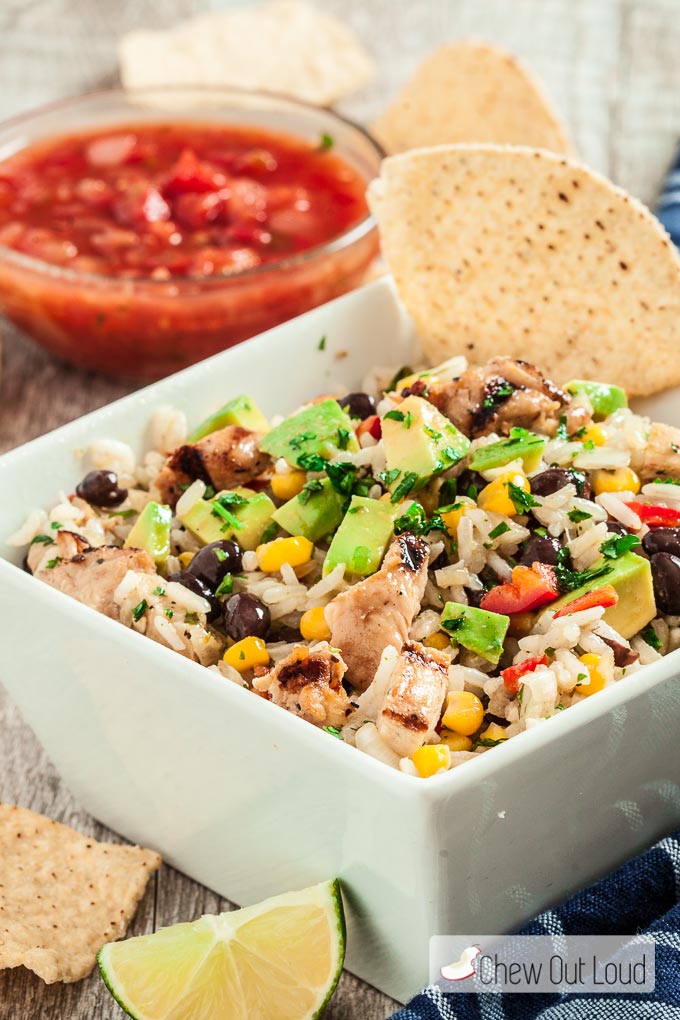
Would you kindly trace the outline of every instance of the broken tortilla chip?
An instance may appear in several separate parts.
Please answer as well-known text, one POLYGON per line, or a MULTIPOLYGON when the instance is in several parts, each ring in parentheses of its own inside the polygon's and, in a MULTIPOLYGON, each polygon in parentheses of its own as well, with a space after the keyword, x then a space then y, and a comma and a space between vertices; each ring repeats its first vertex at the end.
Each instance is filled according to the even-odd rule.
POLYGON ((393 103, 372 125, 372 131, 389 153, 399 153, 418 147, 467 142, 526 145, 559 153, 570 153, 572 149, 564 128, 532 73, 512 55, 491 45, 474 41, 463 41, 443 46, 424 61, 393 103))
POLYGON ((275 0, 261 6, 232 8, 226 11, 201 14, 166 30, 137 30, 124 35, 119 46, 120 74, 126 89, 171 86, 234 87, 278 92, 318 105, 329 105, 359 89, 373 77, 375 70, 372 60, 352 31, 335 17, 299 0, 275 0))
POLYGON ((137 847, 101 843, 29 810, 0 803, 0 969, 25 966, 48 983, 77 981, 87 976, 94 967, 98 951, 105 944, 123 936, 145 890, 149 877, 160 866, 161 858, 157 853, 137 847))
POLYGON ((642 204, 587 167, 543 151, 495 146, 442 146, 393 157, 383 162, 381 176, 369 186, 369 203, 379 223, 383 252, 402 300, 413 319, 428 357, 436 364, 458 353, 479 364, 501 352, 539 365, 560 383, 573 378, 604 379, 634 395, 648 394, 680 383, 680 257, 661 225, 642 204))

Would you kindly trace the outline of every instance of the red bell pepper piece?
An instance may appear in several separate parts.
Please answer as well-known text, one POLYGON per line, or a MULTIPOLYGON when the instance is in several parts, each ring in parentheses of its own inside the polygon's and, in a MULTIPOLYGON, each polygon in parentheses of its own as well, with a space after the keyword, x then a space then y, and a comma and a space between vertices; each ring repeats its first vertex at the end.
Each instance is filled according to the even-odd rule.
POLYGON ((555 619, 569 615, 588 609, 599 606, 607 608, 617 604, 619 597, 617 590, 611 585, 604 585, 603 587, 587 593, 575 599, 563 607, 555 613, 555 619))
POLYGON ((480 607, 485 610, 505 615, 532 610, 555 600, 560 594, 556 574, 553 568, 546 564, 536 562, 530 567, 519 565, 512 569, 512 580, 491 589, 481 600, 480 607))
POLYGON ((641 518, 642 522, 650 527, 680 527, 680 510, 670 507, 654 504, 647 504, 635 502, 629 502, 624 504, 641 518))
POLYGON ((521 678, 530 672, 532 672, 540 666, 548 666, 548 657, 545 655, 528 659, 518 664, 507 668, 501 671, 505 687, 511 693, 516 694, 519 690, 521 678))
POLYGON ((382 434, 381 418, 377 415, 371 415, 362 421, 358 426, 356 432, 358 438, 363 434, 368 432, 374 439, 379 440, 382 434))

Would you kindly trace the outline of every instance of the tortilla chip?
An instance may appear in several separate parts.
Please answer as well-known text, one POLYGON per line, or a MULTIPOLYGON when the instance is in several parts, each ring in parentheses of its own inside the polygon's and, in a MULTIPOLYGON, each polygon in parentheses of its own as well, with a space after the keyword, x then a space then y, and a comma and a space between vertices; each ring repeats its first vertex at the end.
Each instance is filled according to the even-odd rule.
POLYGON ((150 876, 160 865, 161 859, 157 853, 137 847, 101 843, 81 835, 69 828, 26 809, 0 803, 0 969, 25 966, 49 984, 59 981, 74 982, 87 976, 94 967, 99 949, 106 943, 123 936, 143 894, 150 876))
POLYGON ((355 91, 369 81, 375 73, 373 62, 352 31, 336 18, 300 0, 275 0, 262 6, 233 8, 223 12, 202 14, 183 22, 168 30, 145 30, 131 32, 122 38, 119 48, 120 73, 124 86, 129 89, 157 86, 228 86, 279 92, 318 105, 329 105, 355 91))
POLYGON ((421 65, 395 101, 373 124, 372 131, 389 153, 397 153, 424 146, 468 142, 525 145, 568 154, 572 149, 564 129, 532 73, 512 55, 488 44, 472 41, 462 41, 444 46, 433 54, 421 65))
POLYGON ((587 167, 539 150, 491 146, 440 146, 390 158, 383 163, 381 177, 369 186, 369 203, 379 223, 383 251, 403 302, 414 320, 428 357, 436 364, 458 353, 479 364, 500 353, 529 360, 558 381, 587 378, 618 384, 632 394, 647 394, 680 383, 680 257, 661 225, 643 205, 587 167))

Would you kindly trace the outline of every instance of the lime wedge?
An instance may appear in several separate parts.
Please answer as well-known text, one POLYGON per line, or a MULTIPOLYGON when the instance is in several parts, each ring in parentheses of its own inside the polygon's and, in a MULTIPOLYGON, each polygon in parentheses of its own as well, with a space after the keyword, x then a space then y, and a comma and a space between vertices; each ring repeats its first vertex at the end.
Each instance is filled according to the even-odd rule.
POLYGON ((97 956, 103 979, 118 1003, 134 1020, 273 1020, 310 1020, 319 1017, 335 989, 341 973, 345 951, 345 924, 339 884, 336 880, 266 900, 261 904, 162 929, 155 933, 105 945, 97 956))

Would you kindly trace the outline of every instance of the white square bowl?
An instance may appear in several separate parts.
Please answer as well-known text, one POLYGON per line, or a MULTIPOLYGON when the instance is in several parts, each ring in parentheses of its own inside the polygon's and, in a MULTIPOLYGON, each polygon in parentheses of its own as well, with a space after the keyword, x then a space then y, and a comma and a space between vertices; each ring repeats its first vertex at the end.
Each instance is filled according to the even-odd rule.
MULTIPOLYGON (((394 771, 276 707, 40 583, 18 569, 18 552, 0 543, 0 676, 75 796, 98 819, 130 839, 158 849, 168 862, 230 899, 242 904, 337 875, 344 881, 349 931, 347 967, 402 1002, 428 981, 428 937, 438 934, 510 931, 547 906, 593 880, 680 823, 680 660, 678 652, 450 773, 424 781, 394 771)), ((331 387, 356 388, 371 366, 408 363, 414 350, 412 329, 385 279, 81 419, 0 458, 0 537, 12 534, 32 507, 52 505, 61 489, 71 491, 82 474, 76 452, 98 437, 116 437, 141 450, 149 416, 159 404, 179 405, 193 422, 236 392, 250 392, 269 414, 285 411, 331 387)))

